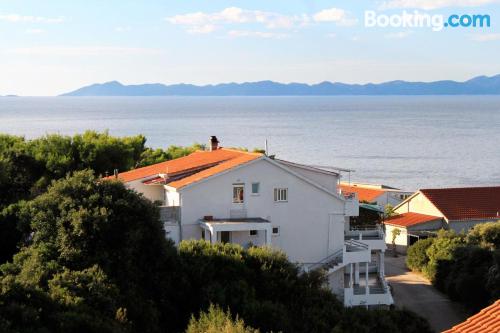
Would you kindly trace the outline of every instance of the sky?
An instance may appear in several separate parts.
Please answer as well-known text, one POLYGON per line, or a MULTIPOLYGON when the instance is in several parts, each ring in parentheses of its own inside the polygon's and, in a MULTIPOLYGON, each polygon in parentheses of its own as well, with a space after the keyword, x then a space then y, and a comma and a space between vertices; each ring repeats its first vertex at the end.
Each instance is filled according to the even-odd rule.
POLYGON ((500 73, 500 0, 425 0, 339 1, 258 0, 249 1, 197 0, 162 1, 100 0, 73 1, 41 0, 0 0, 0 95, 48 96, 61 94, 90 84, 116 80, 126 84, 157 83, 173 84, 178 83, 206 84, 268 80, 283 82, 317 83, 324 81, 355 83, 381 82, 393 80, 428 81, 447 79, 462 81, 481 75, 495 75, 500 73), (491 27, 446 28, 438 32, 428 27, 365 27, 365 11, 373 11, 378 15, 399 15, 404 11, 415 12, 432 15, 490 14, 491 27))

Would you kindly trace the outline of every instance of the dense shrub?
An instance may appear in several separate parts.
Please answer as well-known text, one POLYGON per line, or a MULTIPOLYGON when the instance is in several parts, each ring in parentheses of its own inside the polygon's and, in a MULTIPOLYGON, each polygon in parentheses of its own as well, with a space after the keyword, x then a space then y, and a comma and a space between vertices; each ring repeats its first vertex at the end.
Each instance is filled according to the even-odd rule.
POLYGON ((91 169, 98 175, 112 174, 114 170, 125 171, 138 167, 160 162, 186 155, 204 146, 196 144, 190 147, 170 146, 167 150, 159 149, 155 150, 145 147, 146 138, 141 135, 120 138, 111 136, 107 132, 101 133, 90 131, 72 136, 48 135, 32 140, 27 140, 22 137, 7 135, 0 135, 0 197, 0 242, 1 246, 0 263, 10 260, 14 254, 23 245, 22 241, 30 231, 20 225, 20 219, 15 212, 15 207, 7 208, 11 205, 15 205, 22 200, 30 200, 43 193, 52 181, 64 177, 69 173, 80 170, 91 169))
POLYGON ((493 263, 492 252, 486 249, 475 247, 467 247, 463 246, 457 248, 453 251, 451 260, 440 262, 437 266, 435 278, 435 284, 437 288, 449 295, 451 299, 458 301, 464 304, 473 311, 478 310, 486 306, 492 301, 487 286, 488 272, 493 263))
MULTIPOLYGON (((56 306, 51 318, 59 318, 62 324, 50 330, 63 331, 67 324, 61 317, 67 318, 67 311, 78 317, 78 313, 92 317, 96 311, 100 317, 112 320, 119 311, 122 322, 130 322, 131 329, 154 333, 166 322, 180 326, 175 305, 168 300, 175 294, 175 275, 170 270, 176 266, 177 255, 175 248, 165 239, 163 227, 159 221, 157 208, 148 200, 127 189, 119 182, 99 181, 89 172, 78 172, 72 177, 55 182, 46 193, 38 197, 25 206, 23 216, 29 218, 34 233, 30 244, 14 256, 14 262, 2 265, 1 286, 3 290, 16 285, 43 291, 56 306)), ((49 326, 55 324, 49 321, 49 326)))
POLYGON ((422 240, 418 241, 408 249, 407 265, 410 269, 423 272, 433 283, 439 289, 448 295, 451 299, 461 302, 472 312, 476 312, 500 297, 500 249, 498 251, 500 223, 487 223, 477 225, 466 235, 458 235, 452 232, 446 231, 439 232, 437 238, 422 240))
POLYGON ((479 224, 475 226, 471 229, 467 235, 467 243, 485 248, 492 249, 490 250, 500 249, 500 221, 494 222, 479 224))
POLYGON ((407 253, 406 264, 411 270, 418 271, 422 272, 428 264, 429 258, 427 255, 427 249, 434 243, 434 238, 425 238, 427 239, 422 239, 418 241, 408 248, 407 253))
POLYGON ((452 232, 441 232, 436 239, 434 239, 431 245, 427 248, 426 252, 428 259, 428 264, 424 267, 423 272, 431 281, 434 281, 437 269, 440 262, 448 261, 452 260, 453 256, 454 250, 461 246, 465 244, 462 236, 457 235, 452 232))
POLYGON ((237 317, 233 320, 229 311, 225 312, 219 307, 212 305, 211 304, 207 312, 201 312, 198 318, 192 317, 187 328, 186 333, 259 333, 259 330, 254 329, 245 325, 243 321, 237 317))

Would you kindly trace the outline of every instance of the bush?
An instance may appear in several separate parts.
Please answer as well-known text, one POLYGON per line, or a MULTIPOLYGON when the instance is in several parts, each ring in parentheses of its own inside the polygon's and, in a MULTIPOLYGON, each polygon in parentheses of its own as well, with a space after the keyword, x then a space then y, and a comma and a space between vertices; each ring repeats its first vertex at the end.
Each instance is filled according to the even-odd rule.
POLYGON ((9 288, 3 281, 12 281, 22 286, 39 290, 57 304, 51 318, 65 315, 67 308, 92 316, 94 311, 104 318, 113 318, 121 307, 135 331, 154 332, 167 322, 175 328, 185 324, 177 321, 175 298, 177 286, 175 272, 170 272, 176 265, 177 255, 174 246, 165 239, 157 208, 148 200, 130 190, 126 189, 122 183, 113 181, 98 181, 91 172, 85 171, 55 182, 47 191, 23 207, 23 215, 31 221, 31 226, 34 233, 30 244, 15 255, 14 262, 1 266, 2 276, 2 288, 9 288))
POLYGON ((467 243, 489 249, 493 250, 500 249, 500 221, 487 223, 478 224, 471 229, 467 235, 467 243))
POLYGON ((435 284, 437 288, 449 295, 451 299, 462 303, 473 312, 476 312, 488 305, 493 300, 487 288, 488 274, 490 268, 493 264, 492 252, 483 248, 462 246, 453 250, 451 260, 441 261, 436 265, 435 284))
POLYGON ((186 333, 259 333, 259 331, 250 327, 246 327, 243 321, 236 316, 236 320, 233 320, 229 311, 225 312, 218 307, 211 304, 207 312, 201 312, 198 318, 192 317, 187 328, 186 333))
POLYGON ((428 263, 426 267, 424 267, 423 272, 431 281, 434 281, 437 269, 439 262, 452 260, 454 250, 459 247, 465 245, 463 237, 457 235, 452 232, 441 232, 438 236, 427 249, 426 252, 428 259, 428 263))
POLYGON ((407 253, 406 264, 411 270, 418 271, 422 272, 426 267, 428 265, 429 259, 427 255, 427 250, 433 243, 435 239, 433 238, 425 238, 427 239, 422 239, 418 241, 408 248, 407 253))

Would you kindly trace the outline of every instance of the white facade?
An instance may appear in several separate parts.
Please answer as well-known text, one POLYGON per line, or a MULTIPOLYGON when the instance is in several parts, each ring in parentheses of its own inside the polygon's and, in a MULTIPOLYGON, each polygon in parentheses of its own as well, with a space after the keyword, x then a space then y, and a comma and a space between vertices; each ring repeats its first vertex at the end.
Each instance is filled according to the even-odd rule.
POLYGON ((339 174, 262 156, 256 159, 179 188, 161 184, 144 185, 143 180, 128 182, 128 186, 137 190, 153 201, 160 201, 162 214, 167 234, 175 243, 189 239, 203 239, 213 242, 232 242, 246 247, 267 245, 284 251, 292 262, 296 262, 304 268, 322 268, 328 271, 331 290, 343 298, 347 306, 361 305, 392 304, 392 300, 383 275, 383 255, 386 248, 381 230, 359 231, 345 231, 349 216, 358 215, 358 203, 356 198, 344 198, 338 192, 339 174), (358 277, 364 266, 371 267, 365 274, 365 279, 358 277))

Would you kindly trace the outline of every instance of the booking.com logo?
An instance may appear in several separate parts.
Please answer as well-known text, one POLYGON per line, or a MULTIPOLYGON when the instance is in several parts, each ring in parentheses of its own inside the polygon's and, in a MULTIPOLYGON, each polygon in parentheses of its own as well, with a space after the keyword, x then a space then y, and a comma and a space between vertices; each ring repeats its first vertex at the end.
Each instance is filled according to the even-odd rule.
POLYGON ((490 27, 491 22, 490 15, 482 14, 472 14, 474 15, 465 14, 461 15, 455 14, 449 15, 446 19, 444 15, 438 14, 431 15, 427 13, 421 13, 416 10, 412 12, 403 11, 401 14, 385 15, 387 14, 378 14, 374 11, 365 11, 364 22, 366 27, 381 27, 404 28, 432 28, 433 31, 440 31, 446 27, 450 27, 454 28, 458 27, 473 28, 490 27))

